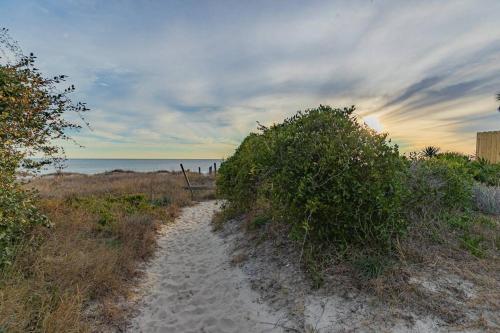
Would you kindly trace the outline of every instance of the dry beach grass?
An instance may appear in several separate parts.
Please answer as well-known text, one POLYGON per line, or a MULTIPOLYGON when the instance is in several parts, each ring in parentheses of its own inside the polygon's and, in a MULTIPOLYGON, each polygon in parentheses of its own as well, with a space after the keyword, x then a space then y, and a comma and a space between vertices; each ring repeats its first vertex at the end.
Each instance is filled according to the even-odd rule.
MULTIPOLYGON (((122 330, 123 318, 128 310, 119 300, 128 296, 138 273, 138 265, 148 259, 155 250, 157 231, 160 225, 172 221, 178 214, 181 206, 191 205, 190 193, 183 189, 185 183, 181 173, 133 173, 115 172, 90 176, 84 175, 62 175, 36 178, 24 186, 39 191, 41 209, 50 219, 53 224, 52 228, 36 228, 26 237, 26 241, 22 244, 13 264, 0 275, 0 332, 79 332, 100 331, 111 328, 122 330)), ((207 177, 191 174, 192 181, 199 183, 212 181, 207 177)))

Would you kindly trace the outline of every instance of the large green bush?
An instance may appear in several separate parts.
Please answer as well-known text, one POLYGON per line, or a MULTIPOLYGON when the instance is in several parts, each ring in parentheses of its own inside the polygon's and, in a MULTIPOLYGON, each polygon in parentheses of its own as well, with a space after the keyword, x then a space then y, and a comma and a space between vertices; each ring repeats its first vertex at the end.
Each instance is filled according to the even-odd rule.
POLYGON ((402 209, 405 190, 406 163, 399 155, 397 146, 390 144, 385 134, 378 134, 358 122, 354 113, 354 108, 335 109, 328 106, 321 106, 297 114, 281 123, 268 128, 262 127, 260 134, 252 134, 244 140, 233 156, 222 164, 217 182, 219 194, 234 205, 246 210, 259 200, 264 201, 269 205, 272 220, 289 223, 292 236, 298 239, 306 239, 310 244, 320 246, 325 245, 338 247, 357 246, 376 248, 389 248, 394 237, 404 231, 405 224, 402 209))
POLYGON ((266 179, 264 170, 268 169, 269 148, 263 135, 252 133, 245 138, 234 154, 221 165, 217 182, 217 190, 220 195, 229 200, 235 209, 242 211, 251 209, 258 197, 258 193, 262 191, 263 183, 266 179))

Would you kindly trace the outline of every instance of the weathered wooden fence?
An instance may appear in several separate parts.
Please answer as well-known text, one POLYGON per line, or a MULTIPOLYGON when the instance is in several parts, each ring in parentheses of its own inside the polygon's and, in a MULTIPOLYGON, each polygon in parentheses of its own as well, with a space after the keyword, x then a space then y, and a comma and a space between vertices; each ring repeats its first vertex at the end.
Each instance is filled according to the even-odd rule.
POLYGON ((480 158, 484 158, 492 163, 500 163, 500 131, 492 131, 488 132, 477 132, 476 151, 476 156, 480 158))
MULTIPOLYGON (((182 163, 181 162, 180 166, 185 179, 186 183, 187 186, 184 188, 189 190, 191 195, 191 199, 194 200, 194 191, 199 190, 214 190, 216 186, 212 183, 213 184, 203 185, 195 185, 191 184, 191 183, 188 176, 189 168, 186 173, 186 171, 182 163)), ((214 170, 214 174, 216 174, 217 167, 215 162, 213 165, 214 170)), ((212 175, 212 166, 210 166, 209 169, 209 175, 212 175)), ((198 167, 198 173, 201 174, 201 167, 198 167)))

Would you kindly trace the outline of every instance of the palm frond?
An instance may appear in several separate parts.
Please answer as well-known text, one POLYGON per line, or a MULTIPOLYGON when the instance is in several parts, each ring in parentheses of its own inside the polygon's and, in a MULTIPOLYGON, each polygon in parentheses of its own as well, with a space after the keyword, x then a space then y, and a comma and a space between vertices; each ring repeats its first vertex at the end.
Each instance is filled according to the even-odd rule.
POLYGON ((437 156, 439 153, 440 149, 439 147, 431 146, 426 146, 421 152, 421 154, 423 157, 430 158, 437 156))

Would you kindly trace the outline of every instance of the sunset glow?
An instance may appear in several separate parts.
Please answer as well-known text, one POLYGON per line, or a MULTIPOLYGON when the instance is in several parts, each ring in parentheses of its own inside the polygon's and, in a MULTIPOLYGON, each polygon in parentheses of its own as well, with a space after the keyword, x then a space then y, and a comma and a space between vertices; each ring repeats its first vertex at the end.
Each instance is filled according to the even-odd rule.
POLYGON ((302 1, 260 1, 244 2, 222 1, 144 1, 24 1, 4 0, 1 7, 0 20, 25 51, 38 55, 40 69, 48 75, 66 74, 77 89, 76 97, 87 102, 91 110, 86 117, 93 129, 85 128, 75 137, 85 149, 66 143, 68 157, 149 158, 218 158, 229 156, 248 132, 256 130, 256 122, 270 124, 303 109, 325 104, 336 106, 356 105, 358 114, 378 131, 388 132, 404 151, 421 148, 426 145, 439 145, 442 149, 474 153, 476 131, 500 130, 500 114, 495 96, 500 90, 500 1, 432 1, 428 2, 364 1, 353 2, 311 1, 306 7, 302 1))

